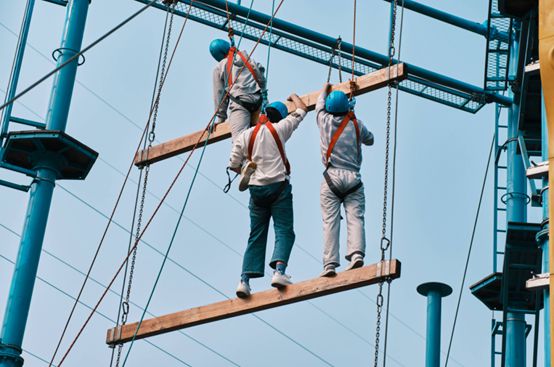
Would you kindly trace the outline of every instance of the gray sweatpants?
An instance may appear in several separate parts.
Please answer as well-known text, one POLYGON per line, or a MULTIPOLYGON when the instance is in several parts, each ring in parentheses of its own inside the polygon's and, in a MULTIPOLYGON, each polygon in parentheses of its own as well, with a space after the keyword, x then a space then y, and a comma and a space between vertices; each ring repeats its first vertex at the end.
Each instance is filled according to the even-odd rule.
MULTIPOLYGON (((257 119, 259 115, 259 111, 256 113, 250 113, 247 109, 231 100, 229 104, 229 112, 228 121, 230 125, 231 130, 232 140, 234 143, 235 138, 246 129, 250 128, 253 124, 257 123, 257 119)), ((251 103, 255 102, 261 97, 258 95, 245 95, 240 97, 241 101, 245 101, 251 103)))
MULTIPOLYGON (((332 264, 336 266, 340 266, 339 243, 341 212, 340 214, 341 201, 331 190, 324 179, 321 184, 320 195, 320 199, 323 221, 323 266, 332 264)), ((344 199, 343 203, 346 215, 347 235, 347 246, 346 259, 350 261, 352 254, 359 253, 365 256, 365 227, 364 223, 365 203, 364 187, 362 186, 357 190, 350 194, 344 199)), ((335 186, 341 191, 346 191, 358 183, 361 179, 360 173, 347 170, 333 168, 329 168, 327 172, 335 186)))

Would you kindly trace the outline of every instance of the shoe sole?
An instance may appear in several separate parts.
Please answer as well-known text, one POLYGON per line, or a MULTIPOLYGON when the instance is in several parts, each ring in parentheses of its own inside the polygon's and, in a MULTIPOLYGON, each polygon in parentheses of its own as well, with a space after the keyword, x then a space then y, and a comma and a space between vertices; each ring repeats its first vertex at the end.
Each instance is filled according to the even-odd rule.
POLYGON ((271 286, 275 288, 280 289, 284 288, 289 285, 293 283, 284 284, 276 282, 272 282, 271 285, 271 286))
POLYGON ((239 291, 236 292, 237 297, 242 299, 247 298, 251 295, 250 294, 245 292, 239 291))
POLYGON ((244 174, 242 175, 241 180, 239 184, 239 191, 244 191, 248 189, 250 180, 251 177, 257 167, 256 163, 250 162, 245 170, 244 174))
POLYGON ((364 264, 364 263, 363 259, 359 259, 355 261, 345 270, 351 270, 359 268, 363 266, 364 264))
POLYGON ((322 272, 320 276, 321 277, 333 277, 337 275, 336 270, 327 270, 323 272, 322 272))

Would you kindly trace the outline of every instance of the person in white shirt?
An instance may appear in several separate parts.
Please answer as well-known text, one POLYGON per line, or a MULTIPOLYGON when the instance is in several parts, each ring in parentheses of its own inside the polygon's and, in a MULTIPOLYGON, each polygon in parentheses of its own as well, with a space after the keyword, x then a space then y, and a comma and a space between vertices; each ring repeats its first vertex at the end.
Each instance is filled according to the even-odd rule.
POLYGON ((262 103, 266 95, 266 87, 265 70, 263 66, 252 59, 248 59, 248 54, 233 47, 226 40, 216 39, 210 43, 210 53, 218 63, 213 72, 213 98, 216 111, 216 124, 226 120, 230 123, 232 141, 242 132, 251 126, 252 122, 259 114, 262 103))
POLYGON ((341 216, 340 211, 342 203, 346 215, 347 237, 347 247, 346 258, 350 263, 347 270, 363 266, 365 253, 365 230, 364 225, 365 203, 364 187, 361 179, 360 170, 362 159, 361 145, 372 145, 374 141, 373 135, 355 115, 349 99, 343 91, 330 91, 332 86, 326 82, 316 104, 316 119, 320 132, 320 146, 323 166, 325 166, 324 179, 321 184, 320 199, 323 221, 323 263, 324 269, 321 276, 336 276, 336 267, 340 266, 339 245, 339 237, 341 216))
POLYGON ((296 110, 287 116, 288 110, 283 102, 275 102, 267 105, 265 113, 261 115, 257 125, 246 130, 235 139, 230 159, 230 169, 236 172, 241 172, 241 168, 244 164, 241 186, 248 187, 250 194, 250 233, 243 260, 241 279, 236 292, 238 297, 244 298, 250 296, 251 290, 249 282, 250 278, 264 277, 264 265, 270 218, 273 218, 275 234, 275 244, 273 254, 269 265, 275 270, 270 284, 278 289, 290 284, 290 276, 285 273, 295 238, 293 222, 292 187, 289 182, 290 174, 290 166, 286 156, 285 143, 296 129, 307 113, 307 107, 295 93, 288 98, 296 105, 296 110))

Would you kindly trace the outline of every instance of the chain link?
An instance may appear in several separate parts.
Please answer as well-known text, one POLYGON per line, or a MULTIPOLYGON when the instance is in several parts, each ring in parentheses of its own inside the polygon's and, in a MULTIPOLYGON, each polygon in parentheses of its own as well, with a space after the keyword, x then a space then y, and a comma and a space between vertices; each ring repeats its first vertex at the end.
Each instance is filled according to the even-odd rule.
MULTIPOLYGON (((121 326, 125 325, 127 321, 130 309, 130 300, 138 247, 138 242, 140 237, 142 224, 147 187, 150 169, 149 165, 144 166, 144 174, 138 214, 135 235, 135 240, 131 257, 131 262, 129 268, 128 282, 126 291, 125 298, 121 305, 122 312, 121 317, 121 326)), ((170 39, 173 22, 175 3, 171 3, 168 8, 170 15, 169 23, 166 36, 160 73, 160 78, 158 86, 157 93, 153 108, 152 123, 148 136, 148 149, 150 149, 155 139, 155 131, 159 105, 162 88, 165 81, 165 71, 169 49, 170 39)), ((123 344, 118 344, 115 366, 119 367, 123 346, 123 344)))
MULTIPOLYGON (((381 240, 380 246, 381 254, 381 261, 385 261, 385 255, 390 246, 390 239, 387 238, 387 226, 388 192, 390 149, 391 116, 392 104, 393 83, 389 82, 387 94, 386 121, 385 155, 384 176, 383 208, 382 217, 381 240)), ((384 282, 380 282, 378 295, 376 300, 377 310, 375 337, 374 367, 378 367, 382 311, 384 302, 383 291, 383 286, 384 282)), ((397 0, 393 0, 393 10, 391 20, 391 33, 389 47, 388 74, 389 72, 389 79, 393 63, 393 59, 396 51, 394 46, 395 42, 396 19, 397 13, 397 0)), ((385 360, 382 364, 385 365, 385 360)))

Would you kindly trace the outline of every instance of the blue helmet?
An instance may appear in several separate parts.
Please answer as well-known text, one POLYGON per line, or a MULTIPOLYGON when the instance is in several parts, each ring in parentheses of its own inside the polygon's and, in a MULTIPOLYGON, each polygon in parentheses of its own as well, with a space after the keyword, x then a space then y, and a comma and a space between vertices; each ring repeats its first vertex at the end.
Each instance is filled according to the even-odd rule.
POLYGON ((230 43, 222 39, 215 39, 210 43, 209 50, 211 54, 214 58, 215 60, 220 61, 226 57, 229 51, 230 47, 230 43))
POLYGON ((269 120, 273 123, 275 123, 286 117, 288 114, 288 109, 286 105, 282 102, 278 101, 270 103, 266 106, 265 111, 266 115, 267 115, 269 120))
POLYGON ((350 104, 348 98, 345 93, 341 91, 336 90, 333 91, 326 97, 325 106, 326 111, 332 114, 343 114, 349 111, 350 104))

